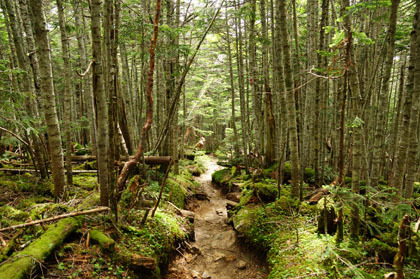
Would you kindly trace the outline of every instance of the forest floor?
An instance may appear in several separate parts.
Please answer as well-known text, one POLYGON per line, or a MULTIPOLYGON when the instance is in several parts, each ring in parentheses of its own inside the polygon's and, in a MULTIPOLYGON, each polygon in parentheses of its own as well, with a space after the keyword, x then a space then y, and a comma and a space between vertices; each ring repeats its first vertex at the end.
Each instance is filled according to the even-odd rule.
POLYGON ((222 168, 216 163, 216 159, 209 157, 205 165, 207 171, 195 180, 200 183, 203 192, 207 194, 209 200, 194 200, 187 205, 187 208, 195 212, 195 242, 190 243, 191 247, 190 252, 184 251, 182 255, 178 255, 169 267, 166 279, 188 279, 195 278, 240 279, 244 278, 255 279, 267 278, 266 270, 267 268, 259 256, 249 247, 237 238, 237 234, 233 227, 227 223, 228 219, 226 205, 228 201, 219 189, 216 189, 211 177, 212 173, 222 168))

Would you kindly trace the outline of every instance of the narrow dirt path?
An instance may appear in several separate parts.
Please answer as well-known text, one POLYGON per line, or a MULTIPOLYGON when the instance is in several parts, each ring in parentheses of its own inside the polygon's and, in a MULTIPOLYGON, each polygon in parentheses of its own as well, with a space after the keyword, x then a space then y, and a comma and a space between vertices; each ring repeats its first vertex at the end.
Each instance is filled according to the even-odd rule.
POLYGON ((189 279, 193 278, 202 279, 262 279, 266 278, 263 269, 254 253, 238 241, 236 233, 230 225, 226 223, 227 219, 226 200, 219 190, 214 188, 211 179, 211 174, 215 171, 222 168, 216 164, 216 160, 210 157, 206 164, 207 170, 202 176, 195 178, 201 185, 203 191, 207 194, 209 201, 198 201, 194 204, 195 218, 195 242, 190 243, 193 252, 189 253, 184 251, 182 256, 178 256, 170 265, 166 279, 189 279))

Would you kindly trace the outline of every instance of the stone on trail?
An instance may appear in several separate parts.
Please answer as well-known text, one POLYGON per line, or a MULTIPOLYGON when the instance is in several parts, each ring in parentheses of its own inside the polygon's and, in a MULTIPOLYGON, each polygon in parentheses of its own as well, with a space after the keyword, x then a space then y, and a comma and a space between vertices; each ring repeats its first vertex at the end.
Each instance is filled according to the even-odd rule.
POLYGON ((239 203, 241 194, 240 192, 230 192, 232 193, 228 193, 226 196, 226 199, 239 203))
POLYGON ((208 273, 207 271, 204 271, 202 275, 202 279, 210 279, 211 277, 208 273))
POLYGON ((200 279, 201 278, 199 274, 200 273, 194 270, 193 271, 192 269, 191 274, 194 279, 200 279))
POLYGON ((247 263, 245 261, 241 260, 239 260, 236 265, 237 268, 241 270, 246 269, 247 265, 247 263))

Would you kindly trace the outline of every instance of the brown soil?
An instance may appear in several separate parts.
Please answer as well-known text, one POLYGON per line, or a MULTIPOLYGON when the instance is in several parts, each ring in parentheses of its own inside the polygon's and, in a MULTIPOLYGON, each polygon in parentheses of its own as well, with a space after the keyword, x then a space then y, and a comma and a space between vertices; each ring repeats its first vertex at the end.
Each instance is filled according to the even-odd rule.
POLYGON ((207 164, 207 170, 202 176, 195 178, 201 185, 204 192, 208 195, 209 201, 194 201, 192 207, 195 212, 195 242, 189 243, 191 247, 188 251, 184 251, 171 262, 168 269, 168 273, 165 278, 168 279, 210 279, 263 279, 267 277, 265 270, 267 269, 261 262, 257 255, 242 242, 238 240, 236 232, 227 222, 226 200, 221 191, 215 188, 211 181, 211 174, 215 171, 222 168, 216 164, 216 160, 211 157, 207 164))

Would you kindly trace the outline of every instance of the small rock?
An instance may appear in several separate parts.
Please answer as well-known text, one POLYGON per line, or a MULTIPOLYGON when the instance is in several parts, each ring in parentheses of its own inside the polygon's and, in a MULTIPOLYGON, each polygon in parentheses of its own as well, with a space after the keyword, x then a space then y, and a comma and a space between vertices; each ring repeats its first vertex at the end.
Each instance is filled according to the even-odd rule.
POLYGON ((208 195, 206 193, 202 192, 197 192, 199 193, 195 193, 194 196, 196 199, 201 200, 209 200, 208 195))
POLYGON ((193 271, 192 269, 191 274, 194 279, 200 279, 201 278, 198 272, 194 270, 193 271))
POLYGON ((247 265, 247 263, 245 261, 239 260, 236 265, 237 268, 241 270, 245 269, 247 265))
POLYGON ((216 262, 223 259, 224 257, 225 259, 225 255, 222 253, 216 251, 215 254, 214 262, 216 262))
POLYGON ((385 274, 384 277, 386 279, 392 279, 396 278, 396 273, 395 272, 392 272, 385 274))
POLYGON ((226 199, 231 200, 229 201, 239 202, 240 200, 241 193, 239 192, 230 192, 232 193, 228 193, 226 196, 226 199))
POLYGON ((232 255, 233 256, 225 256, 225 258, 224 258, 226 262, 232 262, 236 260, 236 256, 232 255))
POLYGON ((209 275, 207 271, 204 271, 202 275, 202 279, 210 279, 211 278, 210 273, 209 275))

